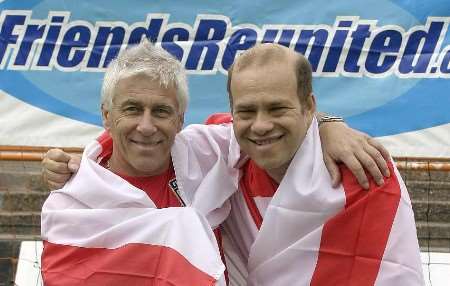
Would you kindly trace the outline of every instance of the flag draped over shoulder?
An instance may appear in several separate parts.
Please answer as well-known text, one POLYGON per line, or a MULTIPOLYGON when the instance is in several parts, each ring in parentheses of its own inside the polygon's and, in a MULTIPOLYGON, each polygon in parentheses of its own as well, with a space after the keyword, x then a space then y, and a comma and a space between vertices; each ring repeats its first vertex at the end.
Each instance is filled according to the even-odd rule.
POLYGON ((261 227, 251 248, 248 264, 248 285, 328 285, 333 286, 406 285, 410 286, 423 285, 422 269, 413 212, 406 188, 393 164, 389 163, 391 178, 385 178, 385 185, 378 187, 371 181, 370 191, 363 190, 348 169, 341 168, 343 179, 342 185, 336 189, 331 188, 331 179, 323 162, 319 133, 316 120, 314 120, 301 147, 296 154, 286 174, 266 210, 261 227))
POLYGON ((42 257, 42 272, 45 285, 191 285, 224 285, 224 268, 211 226, 215 227, 223 221, 229 212, 229 205, 223 202, 237 189, 237 172, 230 167, 239 156, 238 151, 222 150, 220 148, 230 148, 229 128, 217 127, 213 133, 200 126, 187 130, 190 136, 178 135, 172 150, 172 158, 178 182, 180 195, 189 207, 157 209, 146 193, 99 165, 96 159, 103 149, 101 144, 94 142, 87 146, 83 154, 80 168, 76 175, 60 190, 52 192, 43 207, 41 232, 44 243, 44 249, 42 257), (191 146, 188 140, 196 140, 197 145, 191 146), (229 176, 224 176, 224 172, 228 172, 229 176), (225 145, 221 146, 221 139, 225 145))

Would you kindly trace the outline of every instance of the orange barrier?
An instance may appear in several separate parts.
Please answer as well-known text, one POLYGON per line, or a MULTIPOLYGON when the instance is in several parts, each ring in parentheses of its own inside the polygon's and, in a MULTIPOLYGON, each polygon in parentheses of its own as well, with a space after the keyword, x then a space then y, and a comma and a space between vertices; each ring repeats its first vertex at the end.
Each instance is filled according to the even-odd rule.
MULTIPOLYGON (((439 171, 450 171, 450 158, 439 158, 417 157, 394 157, 398 169, 405 170, 439 171)), ((19 161, 41 161, 48 150, 52 148, 57 148, 56 147, 26 146, 0 146, 0 160, 19 161)), ((69 153, 81 154, 84 148, 68 147, 64 148, 59 148, 69 153)))
POLYGON ((422 157, 394 157, 395 162, 398 169, 403 170, 410 170, 433 171, 445 171, 450 172, 450 158, 444 158, 422 157))
MULTIPOLYGON (((4 160, 13 161, 41 161, 48 150, 57 147, 25 146, 0 146, 0 161, 4 160)), ((66 148, 58 148, 70 153, 75 153, 82 154, 83 148, 70 147, 66 148)))
POLYGON ((396 162, 396 165, 399 170, 408 170, 429 171, 445 171, 450 172, 450 160, 447 162, 442 161, 434 162, 425 162, 421 161, 417 162, 410 159, 406 161, 401 161, 394 158, 396 162))

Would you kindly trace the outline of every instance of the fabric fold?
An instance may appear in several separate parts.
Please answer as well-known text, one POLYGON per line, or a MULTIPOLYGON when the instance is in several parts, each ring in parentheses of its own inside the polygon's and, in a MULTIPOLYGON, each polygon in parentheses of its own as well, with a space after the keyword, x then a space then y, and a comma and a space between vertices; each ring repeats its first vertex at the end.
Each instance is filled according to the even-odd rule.
POLYGON ((197 126, 178 134, 172 150, 172 157, 181 196, 189 207, 157 209, 147 194, 98 164, 98 157, 102 151, 102 145, 96 141, 88 145, 85 149, 79 170, 63 189, 52 192, 42 208, 41 234, 45 245, 42 257, 43 264, 42 273, 46 285, 144 285, 148 283, 154 285, 225 285, 224 270, 216 240, 211 228, 220 224, 229 213, 229 205, 225 202, 237 188, 238 174, 232 167, 238 159, 239 149, 231 147, 232 129, 228 127, 221 127, 216 130, 197 126), (195 137, 196 145, 188 141, 195 137))
POLYGON ((348 169, 341 167, 343 182, 338 188, 332 188, 331 180, 323 161, 320 139, 316 120, 314 120, 309 129, 303 143, 297 152, 265 213, 262 225, 251 248, 248 266, 249 270, 248 285, 355 285, 359 286, 380 285, 423 285, 422 269, 413 213, 410 205, 402 202, 409 202, 408 193, 395 167, 389 162, 391 177, 385 179, 385 184, 379 188, 372 180, 368 191, 363 190, 348 169), (408 234, 402 237, 401 246, 396 238, 401 234, 408 234), (391 266, 395 264, 399 266, 394 270, 391 266))

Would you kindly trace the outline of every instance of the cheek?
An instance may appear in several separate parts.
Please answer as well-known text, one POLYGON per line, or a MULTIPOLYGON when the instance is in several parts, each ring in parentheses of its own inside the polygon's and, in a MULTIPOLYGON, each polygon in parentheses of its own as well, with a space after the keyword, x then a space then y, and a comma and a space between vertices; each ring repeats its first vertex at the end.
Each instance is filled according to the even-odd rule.
POLYGON ((119 116, 115 118, 114 118, 110 129, 110 133, 118 137, 126 135, 134 129, 136 128, 136 124, 137 120, 124 116, 119 116))
POLYGON ((118 114, 120 115, 115 116, 113 120, 115 126, 118 126, 123 124, 121 123, 125 124, 128 122, 126 121, 131 121, 129 117, 130 116, 127 116, 123 114, 118 114))
POLYGON ((181 119, 177 117, 178 118, 175 118, 171 120, 171 124, 173 129, 176 130, 175 134, 179 132, 180 131, 181 131, 183 123, 181 119))
POLYGON ((233 129, 234 135, 239 145, 244 145, 244 142, 243 142, 241 129, 239 125, 233 124, 233 129))
POLYGON ((305 118, 300 118, 302 119, 295 122, 291 125, 293 136, 292 140, 290 144, 294 150, 297 150, 303 142, 306 136, 308 127, 308 123, 305 120, 305 118))
POLYGON ((174 139, 177 133, 181 130, 182 126, 182 124, 179 120, 175 118, 176 119, 166 119, 162 120, 155 124, 156 127, 159 131, 161 133, 172 142, 173 142, 174 139))
POLYGON ((240 119, 237 119, 233 120, 233 128, 235 135, 237 138, 243 136, 246 131, 250 126, 250 123, 240 119))

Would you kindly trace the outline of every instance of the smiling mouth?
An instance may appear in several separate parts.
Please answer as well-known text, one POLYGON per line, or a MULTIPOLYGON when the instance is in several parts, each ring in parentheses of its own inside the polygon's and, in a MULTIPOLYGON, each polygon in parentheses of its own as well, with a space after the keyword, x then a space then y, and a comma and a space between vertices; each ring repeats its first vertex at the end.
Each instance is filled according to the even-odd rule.
POLYGON ((278 142, 283 136, 284 135, 280 135, 278 136, 269 138, 259 139, 249 139, 251 142, 259 146, 264 146, 272 144, 278 142))
POLYGON ((138 146, 146 148, 151 148, 156 146, 162 143, 162 140, 154 141, 138 141, 130 139, 130 142, 138 146))

